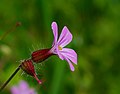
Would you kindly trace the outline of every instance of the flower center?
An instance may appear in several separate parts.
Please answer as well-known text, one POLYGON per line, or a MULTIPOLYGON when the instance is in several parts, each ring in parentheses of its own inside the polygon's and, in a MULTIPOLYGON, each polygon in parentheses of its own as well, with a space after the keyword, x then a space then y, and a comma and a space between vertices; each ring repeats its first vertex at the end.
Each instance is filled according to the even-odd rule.
POLYGON ((62 47, 60 46, 57 47, 59 48, 57 49, 62 50, 62 47))

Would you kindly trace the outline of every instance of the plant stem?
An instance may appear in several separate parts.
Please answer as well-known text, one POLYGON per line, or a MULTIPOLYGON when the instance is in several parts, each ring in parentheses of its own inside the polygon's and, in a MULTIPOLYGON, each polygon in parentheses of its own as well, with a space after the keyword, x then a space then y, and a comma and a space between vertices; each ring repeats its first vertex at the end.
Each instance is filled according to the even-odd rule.
POLYGON ((0 93, 2 91, 11 80, 16 74, 20 69, 21 68, 21 64, 20 64, 13 73, 9 78, 0 88, 0 93))
POLYGON ((0 40, 3 40, 10 32, 15 31, 16 27, 21 26, 21 22, 18 22, 14 25, 16 26, 14 26, 9 30, 4 33, 0 38, 0 40))

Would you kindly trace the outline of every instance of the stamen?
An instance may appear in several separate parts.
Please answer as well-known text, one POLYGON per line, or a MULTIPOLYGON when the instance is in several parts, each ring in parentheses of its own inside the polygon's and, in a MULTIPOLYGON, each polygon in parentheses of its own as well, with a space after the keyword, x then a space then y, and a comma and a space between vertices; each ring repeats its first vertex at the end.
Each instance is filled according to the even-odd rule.
POLYGON ((60 46, 57 47, 59 48, 57 49, 62 50, 62 47, 60 46))

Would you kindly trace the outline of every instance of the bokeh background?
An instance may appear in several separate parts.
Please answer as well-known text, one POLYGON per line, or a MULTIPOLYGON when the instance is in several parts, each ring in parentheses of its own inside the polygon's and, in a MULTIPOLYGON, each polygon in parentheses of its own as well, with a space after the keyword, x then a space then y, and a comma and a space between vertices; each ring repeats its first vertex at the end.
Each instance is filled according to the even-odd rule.
POLYGON ((53 56, 48 59, 40 64, 35 65, 37 73, 39 78, 43 79, 44 81, 43 85, 38 85, 35 79, 27 75, 23 71, 19 71, 16 75, 7 86, 0 94, 11 94, 10 89, 13 86, 18 84, 22 80, 26 80, 30 87, 35 89, 38 94, 120 94, 120 30, 120 0, 11 0, 13 1, 5 0, 0 0, 0 37, 7 31, 13 31, 8 34, 3 40, 0 40, 0 86, 6 81, 20 63, 19 61, 30 57, 31 52, 38 49, 47 48, 51 47, 53 39, 53 33, 52 35, 51 25, 52 21, 56 21, 59 26, 59 34, 65 24, 69 29, 73 35, 73 39, 71 43, 67 47, 73 48, 77 52, 78 56, 78 65, 75 65, 75 71, 71 72, 68 65, 66 61, 60 60, 57 56, 53 56), (21 21, 22 25, 13 30, 16 23, 21 21))

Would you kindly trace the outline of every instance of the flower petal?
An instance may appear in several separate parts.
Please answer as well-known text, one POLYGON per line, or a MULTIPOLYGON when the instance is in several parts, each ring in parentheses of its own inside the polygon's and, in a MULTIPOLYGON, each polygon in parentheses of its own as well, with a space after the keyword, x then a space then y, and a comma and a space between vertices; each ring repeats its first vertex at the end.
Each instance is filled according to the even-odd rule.
POLYGON ((60 51, 58 52, 62 54, 69 59, 75 64, 77 64, 77 56, 76 52, 72 49, 68 48, 63 48, 62 50, 58 50, 60 51))
POLYGON ((13 86, 11 89, 11 93, 14 94, 19 94, 20 92, 21 91, 17 88, 19 87, 13 86))
POLYGON ((19 89, 22 91, 24 91, 28 89, 29 89, 29 88, 28 84, 24 81, 21 81, 19 85, 19 89))
POLYGON ((33 90, 35 89, 30 89, 28 92, 28 94, 38 94, 33 90))
POLYGON ((73 65, 70 59, 71 58, 69 58, 63 53, 59 51, 57 52, 60 59, 65 60, 67 61, 70 67, 71 71, 74 71, 75 70, 73 65))
POLYGON ((56 22, 52 22, 52 25, 51 25, 54 37, 54 40, 52 45, 56 44, 57 43, 58 35, 58 27, 56 22))
POLYGON ((64 26, 64 27, 58 41, 58 45, 60 45, 62 47, 66 46, 68 44, 72 41, 72 35, 66 26, 64 26))
POLYGON ((56 49, 57 54, 61 60, 62 60, 66 59, 63 57, 65 56, 61 54, 57 46, 56 49))
POLYGON ((75 69, 73 65, 69 59, 67 57, 66 60, 68 63, 70 67, 71 71, 74 71, 75 69))

